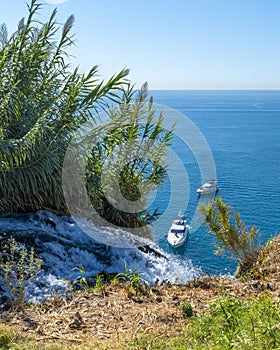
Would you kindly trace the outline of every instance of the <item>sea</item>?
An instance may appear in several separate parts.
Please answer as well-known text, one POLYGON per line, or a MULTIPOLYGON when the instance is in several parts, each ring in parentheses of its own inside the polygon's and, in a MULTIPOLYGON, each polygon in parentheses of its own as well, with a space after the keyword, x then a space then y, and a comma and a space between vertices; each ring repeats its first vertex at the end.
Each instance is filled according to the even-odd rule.
MULTIPOLYGON (((239 211, 241 218, 249 229, 254 225, 260 230, 260 244, 264 244, 280 231, 280 91, 250 91, 246 90, 238 91, 208 91, 160 91, 151 91, 155 104, 172 109, 176 118, 177 112, 193 123, 196 128, 200 131, 209 147, 213 158, 219 189, 218 195, 235 210, 239 211)), ((175 137, 172 147, 174 153, 184 165, 184 169, 179 170, 177 174, 182 191, 186 187, 187 205, 182 210, 195 228, 191 230, 186 244, 180 248, 175 249, 169 246, 166 240, 166 234, 173 218, 165 214, 167 205, 176 190, 171 187, 171 180, 159 189, 156 197, 151 206, 158 207, 164 218, 159 225, 155 224, 154 233, 160 248, 182 260, 190 259, 194 266, 200 266, 204 272, 211 274, 233 274, 236 268, 236 261, 216 254, 215 241, 205 225, 194 225, 200 199, 196 192, 207 177, 207 166, 202 173, 197 155, 197 150, 188 146, 187 137, 181 135, 175 137)), ((209 165, 209 179, 213 174, 213 164, 209 165)), ((178 211, 182 209, 178 204, 178 211)))

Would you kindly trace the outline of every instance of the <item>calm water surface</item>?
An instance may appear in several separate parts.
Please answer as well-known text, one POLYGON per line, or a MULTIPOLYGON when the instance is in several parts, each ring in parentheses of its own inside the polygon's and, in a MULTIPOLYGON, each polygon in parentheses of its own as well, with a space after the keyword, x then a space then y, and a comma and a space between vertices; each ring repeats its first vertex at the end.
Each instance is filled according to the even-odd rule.
MULTIPOLYGON (((168 106, 177 110, 185 115, 196 124, 206 139, 212 151, 215 160, 220 196, 240 212, 241 217, 247 226, 255 225, 260 229, 263 243, 280 231, 280 144, 279 140, 280 126, 280 91, 151 91, 155 103, 168 106)), ((203 225, 199 230, 189 235, 188 242, 181 248, 174 250, 167 244, 165 236, 158 239, 160 247, 177 255, 182 259, 190 258, 195 265, 210 273, 233 273, 236 265, 231 260, 214 255, 213 239, 207 233, 207 228, 203 225)), ((179 140, 175 140, 173 148, 185 165, 189 180, 190 192, 186 215, 192 217, 198 202, 198 197, 195 191, 200 185, 200 172, 194 156, 179 140)), ((170 187, 168 183, 158 192, 155 204, 163 211, 168 203, 170 195, 170 187)), ((155 227, 155 236, 159 236, 168 230, 172 218, 166 218, 166 224, 161 227, 155 227)))

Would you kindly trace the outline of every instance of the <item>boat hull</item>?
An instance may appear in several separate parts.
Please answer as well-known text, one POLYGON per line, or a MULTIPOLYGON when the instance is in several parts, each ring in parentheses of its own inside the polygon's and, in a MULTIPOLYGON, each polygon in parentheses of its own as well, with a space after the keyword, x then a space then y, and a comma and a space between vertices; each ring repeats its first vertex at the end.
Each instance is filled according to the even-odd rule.
POLYGON ((167 239, 168 243, 174 248, 182 247, 181 246, 185 243, 187 238, 187 234, 185 234, 183 239, 179 240, 176 240, 169 236, 167 239))
POLYGON ((208 190, 202 189, 204 190, 198 189, 196 192, 199 194, 205 194, 214 193, 218 191, 218 188, 215 188, 211 189, 206 189, 208 190))
POLYGON ((204 194, 215 193, 218 191, 217 181, 215 180, 210 180, 204 184, 198 189, 195 191, 199 194, 204 194))
POLYGON ((173 222, 168 232, 167 239, 168 243, 174 248, 177 248, 182 246, 185 242, 186 241, 189 230, 189 225, 186 224, 186 220, 184 220, 182 224, 181 222, 178 226, 178 222, 173 222))

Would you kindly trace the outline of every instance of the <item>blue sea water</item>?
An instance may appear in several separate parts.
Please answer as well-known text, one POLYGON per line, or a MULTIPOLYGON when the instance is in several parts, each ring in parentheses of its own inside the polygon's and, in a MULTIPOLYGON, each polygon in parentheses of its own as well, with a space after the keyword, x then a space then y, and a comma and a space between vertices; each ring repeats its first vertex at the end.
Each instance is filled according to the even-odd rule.
MULTIPOLYGON (((280 91, 151 91, 155 103, 173 108, 186 116, 197 126, 207 141, 214 157, 220 196, 234 208, 240 212, 241 217, 248 227, 254 225, 261 231, 261 243, 265 243, 269 238, 276 235, 280 230, 280 144, 279 140, 280 124, 280 91)), ((229 259, 214 254, 213 238, 207 233, 207 229, 204 225, 194 232, 190 233, 187 243, 183 247, 176 249, 171 248, 166 241, 166 236, 172 217, 168 217, 161 226, 155 225, 154 232, 160 246, 163 250, 176 255, 181 259, 191 259, 195 266, 199 266, 205 271, 211 274, 234 273, 237 264, 229 259)), ((186 213, 191 218, 198 204, 198 197, 195 190, 201 185, 201 175, 194 156, 191 151, 186 149, 180 140, 175 139, 172 147, 184 164, 188 176, 189 198, 186 213)), ((163 213, 171 196, 170 184, 166 183, 158 192, 153 206, 158 206, 163 213)))

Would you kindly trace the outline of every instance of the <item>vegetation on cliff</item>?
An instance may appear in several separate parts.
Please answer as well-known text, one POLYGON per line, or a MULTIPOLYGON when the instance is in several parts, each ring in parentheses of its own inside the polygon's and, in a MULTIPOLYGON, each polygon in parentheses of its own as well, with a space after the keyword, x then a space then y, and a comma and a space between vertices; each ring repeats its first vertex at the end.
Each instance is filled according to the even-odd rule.
MULTIPOLYGON (((124 69, 105 82, 98 77, 98 67, 94 65, 87 74, 80 72, 69 64, 69 49, 74 43, 74 38, 71 32, 74 22, 74 16, 70 16, 62 27, 56 21, 57 9, 52 12, 47 22, 41 23, 38 18, 41 6, 37 0, 31 0, 27 18, 20 20, 17 31, 8 38, 7 29, 3 23, 0 29, 0 112, 1 116, 0 135, 0 212, 34 212, 41 209, 49 209, 61 214, 68 213, 63 193, 62 182, 62 171, 65 152, 74 135, 86 122, 99 123, 100 127, 93 130, 92 139, 96 143, 89 157, 86 178, 89 195, 91 202, 101 216, 116 224, 127 223, 137 227, 151 221, 156 213, 145 213, 140 205, 138 213, 129 215, 123 211, 113 209, 114 202, 109 204, 100 183, 102 167, 112 154, 118 152, 123 145, 129 143, 132 152, 126 152, 122 169, 116 180, 124 197, 131 201, 143 202, 146 194, 153 190, 151 184, 158 186, 164 179, 163 157, 172 135, 162 128, 163 117, 156 115, 152 105, 152 100, 148 99, 147 84, 138 94, 133 92, 134 88, 127 79, 128 70, 124 69), (98 121, 101 110, 106 110, 104 120, 98 121), (142 151, 136 160, 135 155, 141 146, 142 151), (116 105, 114 109, 109 108, 112 104, 116 105), (144 198, 139 201, 140 193, 144 198)), ((115 179, 116 166, 110 166, 110 176, 115 179)))
POLYGON ((256 261, 260 252, 259 231, 255 226, 252 226, 250 230, 246 227, 245 223, 241 220, 239 212, 237 210, 233 210, 230 204, 223 202, 222 198, 216 198, 213 204, 201 205, 200 209, 205 218, 205 222, 209 229, 209 233, 215 237, 215 241, 216 253, 224 255, 238 262, 238 266, 234 276, 238 277, 245 276, 249 272, 256 261))

